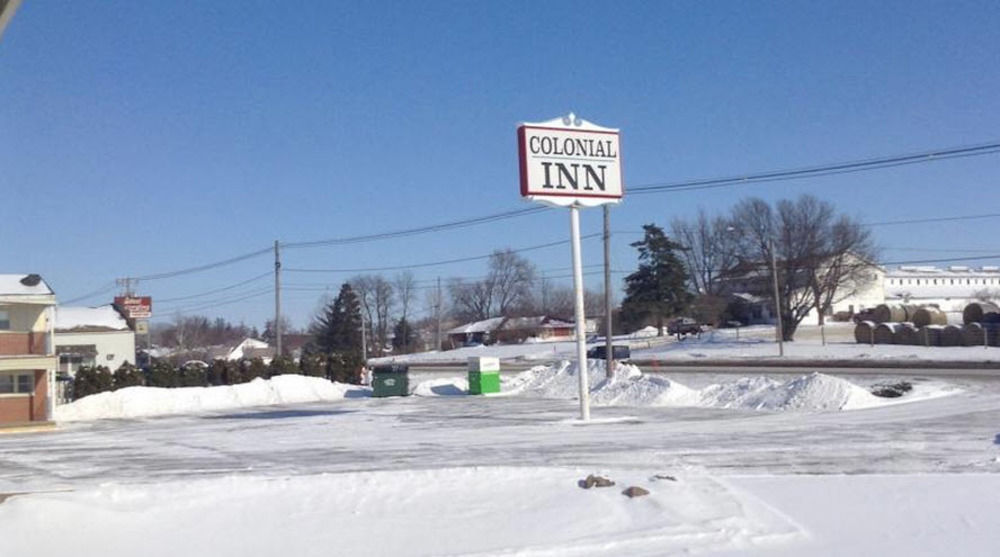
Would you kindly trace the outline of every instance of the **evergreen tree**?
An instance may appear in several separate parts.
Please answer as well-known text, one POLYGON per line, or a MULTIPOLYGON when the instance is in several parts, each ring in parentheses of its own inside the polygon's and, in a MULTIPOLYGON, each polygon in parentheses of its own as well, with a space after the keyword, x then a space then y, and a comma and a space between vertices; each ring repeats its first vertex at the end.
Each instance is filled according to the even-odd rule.
POLYGON ((297 374, 300 370, 291 356, 276 356, 271 361, 269 365, 269 374, 271 377, 284 374, 297 374))
POLYGON ((207 370, 203 365, 189 364, 182 367, 179 374, 180 386, 185 387, 202 387, 208 385, 207 378, 207 370))
POLYGON ((132 386, 140 386, 144 384, 143 377, 141 373, 135 366, 128 362, 124 362, 113 374, 113 387, 115 390, 132 386))
POLYGON ((212 386, 225 385, 229 384, 227 381, 227 361, 216 357, 212 362, 207 372, 207 383, 212 386))
POLYGON ((685 310, 693 297, 687 288, 688 276, 682 261, 675 252, 684 247, 668 239, 661 228, 652 224, 643 225, 645 234, 643 240, 630 244, 639 251, 639 265, 638 270, 626 277, 626 295, 622 303, 622 311, 624 320, 635 325, 653 318, 661 336, 663 334, 664 320, 685 310))
POLYGON ((416 334, 411 324, 405 318, 401 318, 394 327, 392 345, 397 352, 406 353, 413 346, 416 339, 416 334))
POLYGON ((332 380, 341 382, 360 383, 364 358, 361 352, 361 330, 362 324, 360 302, 350 285, 345 283, 341 288, 337 298, 325 308, 312 327, 314 342, 319 352, 325 354, 328 360, 328 377, 332 380))
POLYGON ((249 360, 242 360, 242 366, 244 382, 248 382, 258 378, 262 378, 266 379, 269 375, 269 371, 268 367, 261 358, 257 357, 249 360))
POLYGON ((179 386, 179 377, 176 368, 171 364, 164 360, 154 360, 149 370, 146 382, 147 386, 166 388, 170 388, 179 386))
POLYGON ((317 377, 325 377, 327 373, 327 358, 325 354, 319 353, 309 353, 303 355, 300 360, 300 371, 303 375, 317 377))
POLYGON ((113 378, 110 372, 106 367, 100 366, 96 368, 88 366, 83 366, 78 369, 74 377, 73 388, 73 396, 75 400, 94 394, 112 390, 114 386, 113 378))
POLYGON ((231 360, 224 360, 223 381, 223 385, 233 385, 246 382, 247 380, 244 376, 243 370, 240 362, 231 360))

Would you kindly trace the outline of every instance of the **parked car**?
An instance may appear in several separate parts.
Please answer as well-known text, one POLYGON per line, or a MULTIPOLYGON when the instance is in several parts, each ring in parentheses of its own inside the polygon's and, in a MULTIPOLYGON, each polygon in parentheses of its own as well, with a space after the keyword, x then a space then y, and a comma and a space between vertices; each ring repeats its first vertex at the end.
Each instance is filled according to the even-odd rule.
POLYGON ((703 331, 699 323, 694 319, 686 317, 682 317, 673 320, 668 323, 667 333, 671 335, 675 335, 679 339, 683 336, 691 334, 698 335, 703 331))
MULTIPOLYGON (((613 360, 622 361, 630 359, 630 347, 627 345, 613 345, 612 348, 613 360)), ((603 344, 590 348, 587 353, 587 357, 593 359, 606 359, 606 345, 603 344)))

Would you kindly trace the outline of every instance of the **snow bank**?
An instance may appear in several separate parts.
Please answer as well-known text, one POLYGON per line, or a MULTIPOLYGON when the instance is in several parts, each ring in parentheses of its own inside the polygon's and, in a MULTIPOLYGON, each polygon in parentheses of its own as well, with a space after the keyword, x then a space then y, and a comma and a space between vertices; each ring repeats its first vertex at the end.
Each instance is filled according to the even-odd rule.
POLYGON ((325 379, 298 375, 282 375, 267 380, 258 378, 248 383, 229 386, 172 388, 132 387, 92 395, 55 408, 55 419, 62 422, 107 419, 134 418, 232 409, 257 406, 340 400, 348 396, 367 396, 371 391, 364 387, 331 382, 325 379))
MULTIPOLYGON (((819 373, 812 373, 784 383, 764 377, 746 377, 730 382, 710 385, 700 390, 693 389, 661 376, 644 375, 635 365, 619 364, 612 380, 605 377, 604 361, 588 361, 588 374, 592 404, 608 406, 689 406, 780 411, 795 410, 821 411, 858 409, 904 402, 910 399, 888 399, 876 397, 862 387, 843 379, 819 373)), ((508 382, 505 391, 547 398, 573 399, 578 396, 578 364, 564 361, 552 366, 537 366, 524 372, 508 382)), ((935 395, 925 394, 915 398, 923 399, 949 393, 937 388, 935 395)))
POLYGON ((142 555, 147 557, 280 555, 315 556, 340 555, 493 555, 544 556, 565 555, 603 557, 627 555, 646 556, 723 550, 736 553, 808 539, 796 524, 753 497, 707 475, 679 476, 675 482, 654 479, 662 470, 603 470, 539 467, 485 467, 361 472, 273 478, 242 476, 127 485, 109 483, 71 492, 14 497, 0 506, 0 529, 4 555, 58 556, 72 554, 112 557, 142 555), (596 472, 619 482, 615 487, 580 489, 577 480, 596 472), (643 486, 650 495, 632 500, 620 494, 629 485, 643 486))

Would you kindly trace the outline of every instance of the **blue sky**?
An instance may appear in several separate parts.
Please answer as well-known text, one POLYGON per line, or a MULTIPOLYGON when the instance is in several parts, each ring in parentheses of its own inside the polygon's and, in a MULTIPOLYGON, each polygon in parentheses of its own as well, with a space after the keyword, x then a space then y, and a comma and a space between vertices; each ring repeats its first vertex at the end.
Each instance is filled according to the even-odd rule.
MULTIPOLYGON (((526 207, 518 196, 515 130, 518 122, 546 120, 572 110, 590 121, 622 129, 626 186, 723 176, 1000 140, 1000 4, 993 2, 607 2, 365 2, 219 2, 24 2, 0 43, 0 266, 3 272, 40 272, 65 300, 99 289, 120 276, 138 276, 199 265, 283 243, 396 230, 526 207)), ((724 210, 749 194, 772 200, 812 193, 865 222, 998 212, 1000 154, 871 172, 704 191, 630 197, 612 211, 615 235, 613 266, 627 271, 636 265, 631 243, 644 222, 667 225, 672 217, 724 210)), ((569 222, 565 212, 548 212, 463 230, 348 246, 286 251, 286 268, 355 268, 409 264, 485 254, 498 247, 519 248, 568 238, 569 222)), ((874 232, 887 261, 1000 252, 997 218, 931 225, 879 227, 874 232)), ((138 290, 160 300, 194 295, 258 276, 272 268, 270 258, 262 256, 207 272, 144 282, 138 290)), ((156 304, 160 319, 180 309, 260 325, 272 311, 270 294, 200 311, 199 306, 268 286, 263 278, 217 295, 156 304)), ((549 276, 565 275, 571 259, 566 246, 526 253, 549 276)), ((285 293, 285 306, 295 325, 305 325, 319 293, 299 289, 285 293)), ((485 266, 475 263, 415 270, 418 280, 480 275, 485 266)), ((288 285, 337 287, 347 275, 284 274, 288 285)), ((600 229, 600 209, 583 212, 584 234, 600 229)), ((600 242, 585 241, 584 264, 600 263, 600 242)), ((111 292, 83 303, 106 302, 111 292)))

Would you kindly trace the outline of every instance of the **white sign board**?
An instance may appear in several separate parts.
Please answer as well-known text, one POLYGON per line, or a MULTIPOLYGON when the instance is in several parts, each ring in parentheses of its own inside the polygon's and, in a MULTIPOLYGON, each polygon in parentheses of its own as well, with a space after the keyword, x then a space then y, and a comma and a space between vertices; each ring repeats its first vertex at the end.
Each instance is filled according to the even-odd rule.
POLYGON ((532 200, 559 206, 594 206, 618 202, 624 195, 619 130, 601 127, 572 115, 540 123, 525 123, 518 128, 521 195, 532 200))

